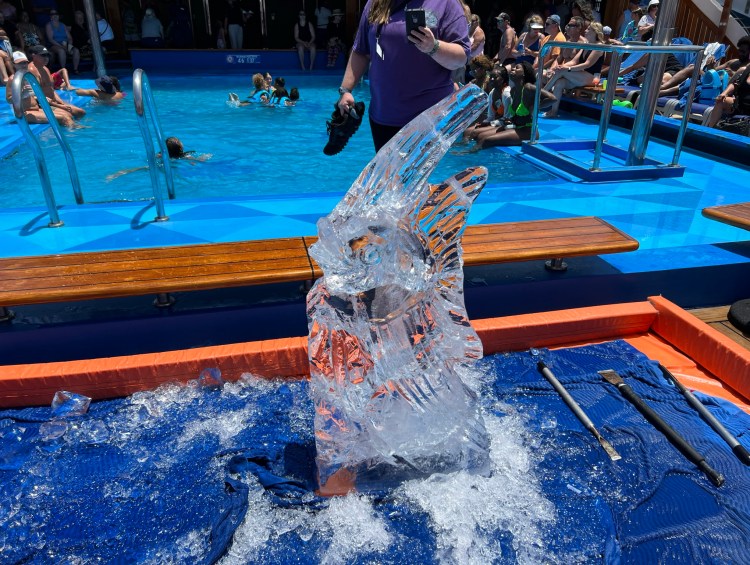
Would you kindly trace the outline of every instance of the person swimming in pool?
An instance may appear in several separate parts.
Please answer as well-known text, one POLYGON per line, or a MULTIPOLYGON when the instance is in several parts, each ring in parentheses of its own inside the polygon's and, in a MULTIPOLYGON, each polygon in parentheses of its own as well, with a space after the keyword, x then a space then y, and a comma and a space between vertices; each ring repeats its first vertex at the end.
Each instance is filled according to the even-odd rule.
MULTIPOLYGON (((183 144, 179 138, 172 136, 165 140, 168 155, 170 159, 182 159, 191 161, 190 165, 195 165, 196 163, 205 161, 211 158, 212 154, 195 154, 194 150, 185 151, 183 144)), ((109 182, 119 177, 141 170, 148 170, 148 166, 140 166, 134 168, 122 170, 108 175, 105 180, 109 182)), ((158 153, 156 157, 161 159, 162 154, 158 153)))

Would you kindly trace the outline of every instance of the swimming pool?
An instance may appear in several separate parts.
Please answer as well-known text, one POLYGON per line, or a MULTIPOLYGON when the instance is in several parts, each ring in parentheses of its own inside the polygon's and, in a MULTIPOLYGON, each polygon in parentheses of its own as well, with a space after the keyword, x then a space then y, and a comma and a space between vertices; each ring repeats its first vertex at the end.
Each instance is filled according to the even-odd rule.
MULTIPOLYGON (((327 141, 326 119, 330 117, 340 77, 328 76, 286 76, 287 89, 298 86, 302 99, 296 108, 279 108, 256 105, 237 108, 226 105, 228 91, 244 97, 251 91, 249 76, 149 77, 165 136, 179 136, 187 150, 212 155, 206 162, 174 161, 177 198, 182 199, 267 195, 293 197, 304 194, 343 194, 374 154, 367 120, 343 152, 333 157, 324 156, 322 150, 327 141)), ((90 104, 81 124, 88 127, 65 132, 78 166, 84 198, 89 202, 142 200, 152 197, 149 172, 142 169, 107 182, 107 175, 146 165, 145 148, 136 119, 132 96, 128 96, 120 105, 90 104)), ((30 150, 25 144, 6 160, 0 174, 0 208, 14 208, 44 205, 40 182, 30 150)), ((41 137, 58 205, 74 203, 65 161, 52 132, 48 129, 41 137)), ((505 153, 493 151, 483 155, 482 161, 497 177, 522 182, 544 181, 552 175, 534 167, 524 166, 505 153)), ((475 156, 452 155, 443 160, 435 178, 440 181, 459 170, 475 163, 475 156)), ((369 105, 369 90, 363 87, 360 91, 369 105)), ((129 93, 129 80, 123 87, 129 93)))

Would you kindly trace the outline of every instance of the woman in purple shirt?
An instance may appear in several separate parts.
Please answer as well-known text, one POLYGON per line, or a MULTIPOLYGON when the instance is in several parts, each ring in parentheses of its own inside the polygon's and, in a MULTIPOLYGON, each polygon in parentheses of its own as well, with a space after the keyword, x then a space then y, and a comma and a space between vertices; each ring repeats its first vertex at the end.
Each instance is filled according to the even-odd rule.
POLYGON ((365 7, 340 89, 340 98, 337 104, 343 117, 355 103, 351 93, 369 67, 371 98, 369 115, 376 152, 406 124, 423 111, 452 93, 454 88, 450 72, 466 65, 470 49, 466 19, 461 3, 456 0, 368 0, 365 7), (412 31, 407 38, 405 10, 425 10, 425 26, 412 31))

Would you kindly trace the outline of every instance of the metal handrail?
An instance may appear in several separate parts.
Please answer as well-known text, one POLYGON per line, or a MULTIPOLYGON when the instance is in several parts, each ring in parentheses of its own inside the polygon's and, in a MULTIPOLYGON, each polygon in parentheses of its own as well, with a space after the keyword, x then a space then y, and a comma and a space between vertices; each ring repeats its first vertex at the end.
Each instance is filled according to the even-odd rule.
POLYGON ((157 212, 156 221, 164 221, 168 219, 165 213, 163 198, 158 184, 156 157, 153 145, 153 141, 145 115, 145 109, 148 108, 152 125, 160 147, 168 195, 170 199, 175 199, 174 183, 168 150, 166 144, 166 140, 159 122, 155 103, 152 94, 148 77, 142 69, 138 68, 133 72, 133 94, 135 110, 138 118, 138 122, 146 149, 148 165, 157 212))
MULTIPOLYGON (((704 47, 696 45, 672 45, 656 46, 643 43, 631 43, 627 45, 595 44, 587 44, 575 42, 564 42, 548 41, 540 50, 538 59, 542 60, 549 50, 556 47, 590 51, 600 51, 604 53, 612 53, 609 76, 615 77, 619 76, 622 55, 630 53, 657 54, 664 54, 684 52, 695 52, 694 68, 685 108, 675 144, 675 150, 672 161, 672 165, 677 165, 687 128, 693 97, 700 73, 704 47)), ((612 104, 616 92, 617 82, 616 78, 608 81, 601 112, 600 125, 597 137, 591 170, 598 170, 603 146, 608 128, 612 104)), ((535 93, 534 111, 532 115, 532 125, 529 144, 537 143, 538 125, 538 111, 542 89, 536 88, 535 93)), ((537 84, 542 85, 544 67, 540 64, 537 74, 537 84)), ((638 111, 649 111, 653 113, 655 108, 646 109, 640 106, 638 111)), ((633 131, 632 135, 642 135, 645 133, 633 131)))
POLYGON ((16 72, 11 85, 12 103, 14 114, 21 130, 32 151, 40 178, 50 218, 49 227, 59 227, 64 224, 59 217, 45 158, 38 140, 31 130, 25 116, 22 93, 24 82, 27 82, 36 96, 39 106, 43 111, 64 153, 75 197, 77 204, 83 204, 84 202, 77 170, 71 149, 63 134, 55 116, 39 83, 34 75, 27 70, 16 72))

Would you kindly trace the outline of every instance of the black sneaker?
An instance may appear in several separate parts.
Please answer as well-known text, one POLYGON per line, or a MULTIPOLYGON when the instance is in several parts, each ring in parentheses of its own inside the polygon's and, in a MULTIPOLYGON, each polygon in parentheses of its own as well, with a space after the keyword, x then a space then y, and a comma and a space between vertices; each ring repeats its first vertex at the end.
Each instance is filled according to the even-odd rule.
POLYGON ((325 155, 334 155, 342 151, 351 136, 356 132, 360 125, 365 111, 365 105, 362 101, 354 103, 354 107, 350 108, 348 113, 342 116, 336 104, 331 120, 327 121, 327 131, 329 135, 329 140, 323 150, 325 155))

